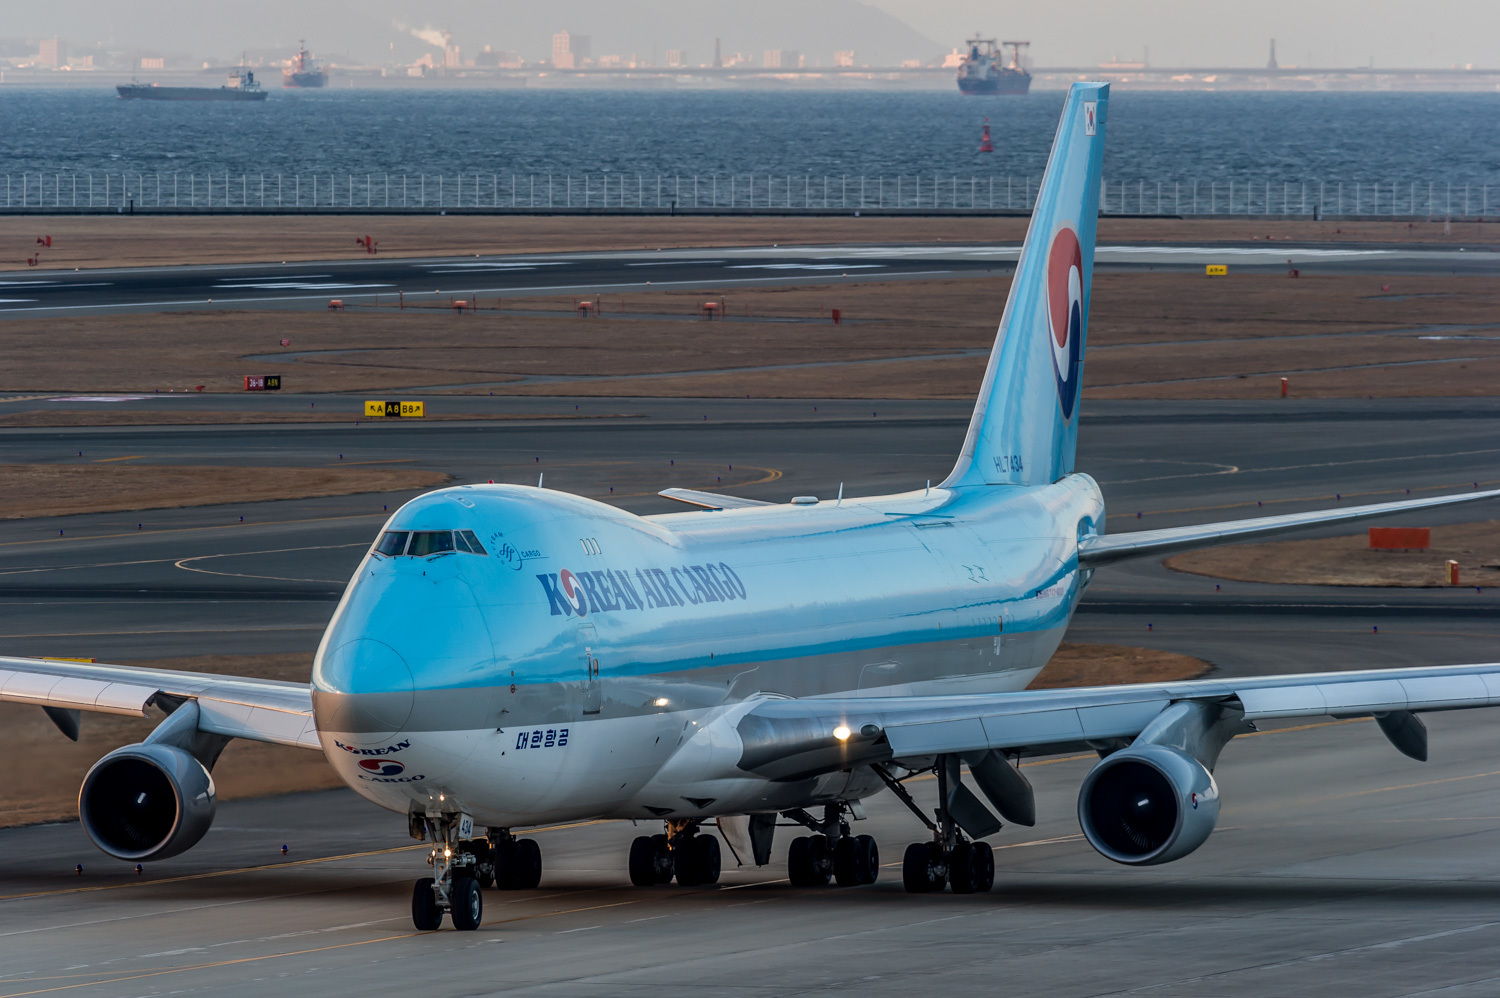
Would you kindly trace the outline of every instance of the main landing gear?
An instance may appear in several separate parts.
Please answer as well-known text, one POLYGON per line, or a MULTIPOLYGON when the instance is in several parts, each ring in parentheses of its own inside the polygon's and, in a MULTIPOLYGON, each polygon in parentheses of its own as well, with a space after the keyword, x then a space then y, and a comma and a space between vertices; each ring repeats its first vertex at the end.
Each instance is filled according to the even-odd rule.
POLYGON ((849 826, 843 815, 843 805, 826 805, 821 823, 803 809, 785 812, 783 816, 803 824, 816 834, 794 838, 788 850, 788 877, 794 886, 825 886, 832 877, 840 887, 872 884, 877 880, 880 867, 878 846, 872 836, 866 835, 851 835, 849 826))
POLYGON ((483 903, 481 888, 495 886, 501 889, 532 889, 539 885, 542 866, 540 849, 534 840, 517 838, 507 829, 491 829, 487 838, 473 838, 472 819, 460 814, 429 815, 413 813, 409 818, 412 837, 434 843, 427 859, 435 874, 415 881, 412 897, 413 924, 420 931, 438 930, 446 913, 451 917, 454 928, 464 932, 477 929, 482 920, 483 903))
POLYGON ((651 836, 640 836, 632 841, 629 856, 629 872, 632 883, 638 886, 664 885, 675 878, 681 886, 711 885, 718 881, 721 870, 721 854, 718 838, 710 834, 700 834, 701 821, 696 819, 678 819, 665 822, 665 833, 651 836))
POLYGON ((936 822, 928 818, 897 779, 879 765, 872 767, 892 791, 934 834, 930 841, 910 844, 905 851, 902 866, 903 885, 908 893, 936 892, 949 885, 956 894, 987 892, 993 888, 995 871, 992 847, 978 838, 999 831, 1000 823, 962 787, 957 758, 945 756, 938 759, 935 768, 939 783, 939 798, 942 803, 936 810, 936 822), (965 838, 966 829, 973 838, 965 838))

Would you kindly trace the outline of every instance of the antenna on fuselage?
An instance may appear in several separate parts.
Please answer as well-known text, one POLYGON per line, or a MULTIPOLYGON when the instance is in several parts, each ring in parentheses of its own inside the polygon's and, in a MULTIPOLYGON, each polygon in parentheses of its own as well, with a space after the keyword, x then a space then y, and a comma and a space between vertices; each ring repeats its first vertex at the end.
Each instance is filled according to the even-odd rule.
POLYGON ((538 486, 539 490, 542 486, 545 472, 539 473, 538 486))
POLYGON ((844 483, 841 482, 839 487, 837 500, 836 505, 841 505, 844 483))

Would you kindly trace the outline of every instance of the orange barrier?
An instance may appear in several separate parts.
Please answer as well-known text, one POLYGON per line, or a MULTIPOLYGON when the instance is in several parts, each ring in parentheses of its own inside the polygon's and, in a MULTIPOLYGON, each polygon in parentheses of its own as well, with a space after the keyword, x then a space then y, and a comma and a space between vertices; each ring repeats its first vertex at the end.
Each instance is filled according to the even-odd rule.
POLYGON ((1455 560, 1447 560, 1446 565, 1448 573, 1448 581, 1450 585, 1456 586, 1460 584, 1459 577, 1459 563, 1455 560))
POLYGON ((1425 550, 1430 548, 1430 528, 1371 527, 1368 531, 1368 545, 1370 549, 1389 550, 1425 550))

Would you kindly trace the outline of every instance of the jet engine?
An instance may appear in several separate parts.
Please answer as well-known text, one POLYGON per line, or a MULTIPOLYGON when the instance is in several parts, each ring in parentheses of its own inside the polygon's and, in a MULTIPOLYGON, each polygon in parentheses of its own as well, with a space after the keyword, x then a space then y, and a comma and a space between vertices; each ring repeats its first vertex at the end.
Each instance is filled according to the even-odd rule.
POLYGON ((197 843, 211 827, 216 808, 216 792, 210 772, 190 752, 173 745, 151 742, 124 746, 101 758, 87 774, 80 790, 79 810, 82 827, 97 847, 118 859, 136 861, 167 858, 179 854, 197 843))
POLYGON ((1079 793, 1078 813, 1083 832, 1090 844, 1106 858, 1126 865, 1154 865, 1178 859, 1198 848, 1213 831, 1219 814, 1219 792, 1212 774, 1197 759, 1178 749, 1156 744, 1138 744, 1113 753, 1098 763, 1086 778, 1079 793))

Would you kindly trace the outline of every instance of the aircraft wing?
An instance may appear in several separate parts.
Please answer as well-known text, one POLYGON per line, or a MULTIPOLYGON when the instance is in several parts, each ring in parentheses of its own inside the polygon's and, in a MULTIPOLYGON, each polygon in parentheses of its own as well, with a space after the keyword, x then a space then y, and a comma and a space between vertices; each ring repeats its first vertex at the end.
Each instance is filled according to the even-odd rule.
POLYGON ((1182 550, 1229 543, 1311 527, 1342 523, 1394 514, 1500 497, 1500 490, 1486 490, 1467 493, 1263 517, 1190 526, 1137 531, 1085 538, 1079 545, 1079 561, 1084 566, 1095 567, 1130 558, 1159 555, 1182 550))
POLYGON ((766 501, 723 495, 702 491, 677 488, 670 488, 659 491, 660 496, 711 510, 719 510, 755 506, 775 505, 766 501))
POLYGON ((1218 710, 1215 716, 1242 725, 1260 720, 1329 715, 1336 717, 1375 716, 1386 735, 1402 752, 1425 760, 1426 732, 1414 713, 1500 705, 1500 663, 1302 674, 960 696, 767 699, 740 718, 738 728, 744 747, 740 768, 774 779, 799 779, 869 763, 896 762, 928 766, 935 755, 959 755, 971 760, 993 749, 1007 755, 1047 754, 1080 745, 1124 747, 1174 703, 1198 703, 1218 710))
POLYGON ((321 751, 313 719, 310 687, 304 684, 125 666, 17 658, 0 658, 0 700, 40 705, 64 733, 77 740, 80 712, 101 712, 145 717, 147 707, 154 704, 170 711, 188 701, 198 702, 200 731, 321 751))

